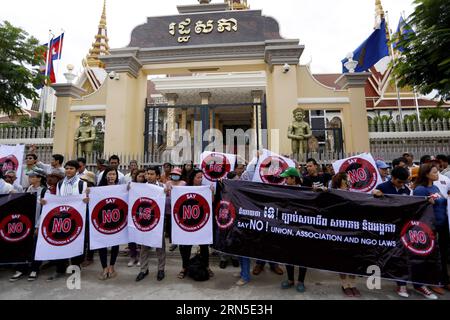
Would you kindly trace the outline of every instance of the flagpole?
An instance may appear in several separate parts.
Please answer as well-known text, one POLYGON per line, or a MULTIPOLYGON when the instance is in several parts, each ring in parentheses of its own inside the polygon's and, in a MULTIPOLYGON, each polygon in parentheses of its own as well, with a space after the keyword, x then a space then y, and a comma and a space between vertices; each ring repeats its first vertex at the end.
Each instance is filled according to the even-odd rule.
MULTIPOLYGON (((55 69, 56 76, 58 74, 59 68, 61 61, 61 54, 62 56, 61 48, 63 41, 63 36, 65 32, 62 28, 61 30, 60 41, 59 43, 58 54, 59 61, 55 69)), ((50 130, 52 130, 53 126, 54 108, 54 103, 52 103, 51 115, 50 124, 50 130)))
MULTIPOLYGON (((44 126, 45 112, 48 88, 47 87, 48 83, 46 78, 45 82, 41 96, 41 127, 43 130, 44 126)), ((51 59, 50 54, 51 47, 52 41, 54 36, 51 29, 49 31, 49 39, 47 51, 46 64, 45 76, 47 77, 47 75, 49 67, 49 59, 51 59)))
MULTIPOLYGON (((397 96, 397 105, 399 110, 400 120, 401 121, 403 121, 402 105, 401 100, 397 77, 396 77, 394 73, 392 73, 392 74, 394 78, 395 85, 397 96)), ((392 34, 390 28, 389 18, 388 11, 385 12, 386 17, 387 29, 389 36, 391 50, 392 58, 394 65, 396 60, 395 56, 394 47, 392 41, 392 34)))
POLYGON ((419 128, 421 128, 421 122, 420 115, 419 104, 417 92, 415 88, 413 88, 414 95, 416 108, 417 116, 418 120, 419 128))

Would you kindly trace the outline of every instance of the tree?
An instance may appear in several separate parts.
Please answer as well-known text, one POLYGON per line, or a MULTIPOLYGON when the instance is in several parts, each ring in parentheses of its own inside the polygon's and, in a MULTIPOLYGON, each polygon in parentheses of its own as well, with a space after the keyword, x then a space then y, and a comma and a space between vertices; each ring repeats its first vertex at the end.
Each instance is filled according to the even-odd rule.
POLYGON ((410 86, 415 88, 421 93, 425 95, 436 89, 443 100, 450 100, 450 0, 415 0, 416 7, 414 12, 407 20, 407 26, 415 31, 399 37, 395 40, 403 50, 402 54, 394 64, 394 73, 398 80, 401 87, 410 86))
POLYGON ((20 108, 26 100, 33 100, 38 99, 37 88, 44 83, 45 78, 44 75, 40 74, 39 67, 44 64, 44 56, 46 48, 39 45, 39 41, 20 28, 15 27, 7 21, 0 22, 0 111, 10 115, 17 114, 20 108))

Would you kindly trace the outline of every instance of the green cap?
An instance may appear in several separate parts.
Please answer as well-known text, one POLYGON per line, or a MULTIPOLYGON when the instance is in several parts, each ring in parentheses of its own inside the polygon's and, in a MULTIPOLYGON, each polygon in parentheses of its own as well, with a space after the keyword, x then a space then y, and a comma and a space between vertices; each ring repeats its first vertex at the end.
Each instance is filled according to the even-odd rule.
POLYGON ((280 177, 284 178, 291 177, 300 177, 300 175, 297 169, 292 167, 290 168, 289 168, 280 175, 280 177))

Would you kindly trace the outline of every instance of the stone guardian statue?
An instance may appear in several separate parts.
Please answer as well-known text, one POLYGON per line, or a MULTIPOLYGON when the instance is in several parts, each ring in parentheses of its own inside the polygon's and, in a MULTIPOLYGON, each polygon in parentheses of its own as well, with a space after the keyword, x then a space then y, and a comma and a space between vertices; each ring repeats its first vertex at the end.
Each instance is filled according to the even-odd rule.
POLYGON ((81 123, 80 127, 76 131, 74 140, 77 144, 77 154, 82 155, 90 155, 93 151, 94 142, 96 139, 96 128, 92 124, 92 119, 91 115, 87 113, 83 113, 81 116, 81 123))
POLYGON ((300 156, 303 156, 307 151, 308 145, 308 141, 312 136, 312 131, 310 125, 305 121, 305 112, 302 108, 298 108, 293 111, 294 120, 288 129, 288 137, 292 143, 292 150, 294 159, 301 162, 300 156))

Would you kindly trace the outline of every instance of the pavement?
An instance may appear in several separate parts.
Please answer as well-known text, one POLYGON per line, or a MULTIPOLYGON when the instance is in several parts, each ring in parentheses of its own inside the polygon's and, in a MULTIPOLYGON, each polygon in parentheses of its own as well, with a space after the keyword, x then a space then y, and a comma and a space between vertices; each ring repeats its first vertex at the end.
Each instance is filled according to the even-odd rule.
MULTIPOLYGON (((284 290, 280 287, 281 282, 286 279, 286 275, 280 276, 273 273, 267 264, 263 273, 257 276, 253 276, 251 282, 242 288, 235 285, 238 278, 234 276, 241 270, 230 265, 225 269, 219 269, 219 257, 215 255, 210 257, 210 266, 215 274, 213 278, 205 282, 195 282, 187 277, 181 280, 176 277, 181 269, 181 259, 178 249, 174 252, 167 252, 166 267, 166 278, 159 283, 156 279, 157 255, 153 252, 150 268, 150 274, 141 282, 134 281, 140 268, 126 266, 129 260, 124 251, 120 252, 116 267, 118 278, 102 281, 97 279, 102 271, 97 253, 94 264, 82 269, 81 276, 80 289, 69 290, 66 282, 68 278, 62 278, 52 282, 45 281, 54 271, 54 267, 41 271, 38 279, 34 282, 28 282, 26 277, 14 283, 10 283, 9 279, 14 272, 10 269, 0 268, 0 300, 406 300, 397 295, 395 291, 396 286, 394 282, 381 280, 381 290, 368 290, 366 283, 366 278, 357 278, 357 287, 361 292, 362 298, 348 298, 344 296, 341 289, 339 276, 333 273, 315 270, 308 270, 305 283, 306 287, 306 293, 297 293, 295 288, 284 290)), ((410 286, 410 300, 423 300, 426 299, 414 292, 410 286)), ((441 300, 450 300, 450 292, 438 297, 441 300)), ((296 267, 296 277, 298 271, 296 267)))

